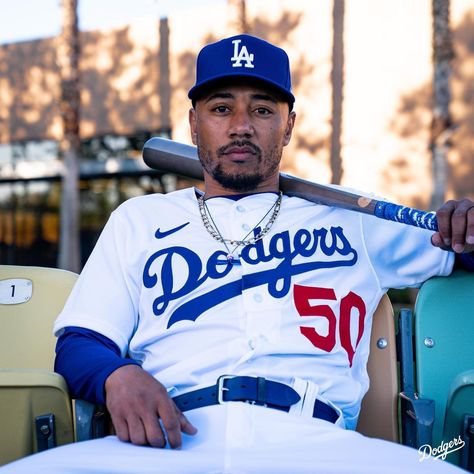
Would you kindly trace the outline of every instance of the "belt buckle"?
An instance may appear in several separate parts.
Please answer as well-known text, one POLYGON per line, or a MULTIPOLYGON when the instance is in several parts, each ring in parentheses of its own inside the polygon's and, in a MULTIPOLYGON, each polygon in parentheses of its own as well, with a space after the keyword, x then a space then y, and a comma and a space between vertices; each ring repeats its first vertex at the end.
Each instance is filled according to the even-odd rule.
POLYGON ((227 375, 223 375, 218 378, 217 383, 217 398, 218 404, 222 404, 226 402, 223 397, 224 397, 224 392, 229 390, 230 389, 224 386, 224 382, 227 380, 233 379, 234 377, 235 376, 227 375))

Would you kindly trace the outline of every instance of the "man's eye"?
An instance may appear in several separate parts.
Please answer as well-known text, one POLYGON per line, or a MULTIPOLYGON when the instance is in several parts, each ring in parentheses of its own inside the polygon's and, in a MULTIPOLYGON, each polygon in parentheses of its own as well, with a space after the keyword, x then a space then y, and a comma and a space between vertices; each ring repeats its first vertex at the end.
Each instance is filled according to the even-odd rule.
POLYGON ((230 109, 226 106, 224 105, 221 105, 214 107, 214 111, 218 112, 219 113, 224 113, 228 111, 230 109))
POLYGON ((260 107, 256 109, 256 112, 260 115, 267 115, 271 114, 271 111, 268 109, 264 107, 260 107))

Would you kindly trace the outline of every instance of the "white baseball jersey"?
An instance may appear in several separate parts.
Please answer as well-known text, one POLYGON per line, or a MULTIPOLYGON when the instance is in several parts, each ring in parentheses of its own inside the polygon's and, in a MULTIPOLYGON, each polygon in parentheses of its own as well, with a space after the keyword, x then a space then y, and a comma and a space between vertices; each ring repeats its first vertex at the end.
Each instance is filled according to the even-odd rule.
MULTIPOLYGON (((372 315, 382 295, 390 288, 416 286, 431 276, 450 274, 454 255, 431 246, 429 231, 380 220, 371 216, 316 204, 297 198, 283 197, 280 213, 269 233, 262 240, 241 249, 240 265, 227 264, 225 246, 211 237, 202 222, 194 188, 163 195, 155 194, 129 200, 114 211, 55 326, 55 334, 67 326, 81 326, 101 333, 116 342, 123 355, 127 353, 175 394, 214 384, 222 374, 262 376, 294 386, 296 381, 312 381, 321 399, 330 401, 342 410, 346 427, 355 428, 362 398, 368 387, 367 367, 372 315)), ((215 224, 225 238, 242 239, 262 218, 276 200, 274 192, 246 196, 238 201, 217 197, 206 201, 215 224)))

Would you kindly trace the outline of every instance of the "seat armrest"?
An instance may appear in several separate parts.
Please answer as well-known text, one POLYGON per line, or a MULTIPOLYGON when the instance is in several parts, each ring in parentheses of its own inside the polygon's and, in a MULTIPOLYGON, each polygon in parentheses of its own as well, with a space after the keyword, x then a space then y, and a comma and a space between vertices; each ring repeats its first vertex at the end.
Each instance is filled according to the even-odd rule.
POLYGON ((443 429, 443 438, 445 441, 458 440, 464 440, 465 446, 463 449, 454 451, 450 456, 454 462, 470 472, 474 472, 474 370, 469 370, 459 374, 452 382, 447 400, 446 406, 445 421, 443 429))
POLYGON ((74 417, 76 441, 83 441, 93 439, 101 438, 113 432, 111 426, 110 417, 106 409, 103 405, 97 405, 81 399, 74 399, 73 402, 74 417))
POLYGON ((45 369, 0 369, 0 417, 2 424, 0 431, 0 465, 10 462, 38 451, 73 442, 73 428, 71 404, 66 383, 61 375, 45 369))
POLYGON ((433 426, 435 418, 435 400, 419 398, 415 390, 413 328, 413 312, 408 309, 402 309, 399 316, 399 328, 398 337, 400 364, 401 392, 399 395, 400 403, 401 428, 403 444, 414 448, 418 448, 425 444, 431 445, 432 439, 433 426))
POLYGON ((426 444, 431 446, 433 426, 435 417, 435 405, 434 400, 426 399, 420 399, 413 393, 400 392, 400 400, 402 424, 402 434, 403 444, 417 449, 426 444))

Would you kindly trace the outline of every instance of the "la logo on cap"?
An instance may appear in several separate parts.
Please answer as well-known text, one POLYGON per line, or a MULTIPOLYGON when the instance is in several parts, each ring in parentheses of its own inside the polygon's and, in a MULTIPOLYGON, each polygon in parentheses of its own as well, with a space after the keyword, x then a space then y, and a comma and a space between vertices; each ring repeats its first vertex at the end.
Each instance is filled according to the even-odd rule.
POLYGON ((232 41, 234 45, 234 54, 231 60, 233 62, 232 67, 242 67, 242 61, 245 61, 244 67, 249 68, 254 68, 253 62, 254 60, 254 53, 250 54, 244 44, 239 51, 239 44, 241 43, 241 39, 237 39, 232 41))

